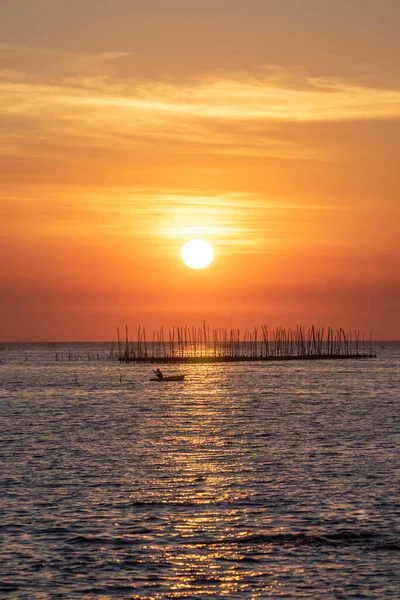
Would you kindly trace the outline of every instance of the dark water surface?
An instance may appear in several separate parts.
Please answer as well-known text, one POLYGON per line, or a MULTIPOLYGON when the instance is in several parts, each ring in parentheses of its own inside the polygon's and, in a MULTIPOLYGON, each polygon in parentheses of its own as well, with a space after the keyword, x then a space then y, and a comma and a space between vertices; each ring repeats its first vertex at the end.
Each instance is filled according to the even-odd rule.
POLYGON ((185 383, 150 383, 151 366, 124 365, 106 359, 107 345, 75 345, 69 350, 83 360, 54 360, 55 352, 68 354, 68 346, 5 344, 0 353, 0 475, 0 593, 15 599, 78 598, 393 598, 400 598, 399 376, 400 372, 400 344, 376 345, 377 360, 197 365, 170 368, 187 374, 185 383))

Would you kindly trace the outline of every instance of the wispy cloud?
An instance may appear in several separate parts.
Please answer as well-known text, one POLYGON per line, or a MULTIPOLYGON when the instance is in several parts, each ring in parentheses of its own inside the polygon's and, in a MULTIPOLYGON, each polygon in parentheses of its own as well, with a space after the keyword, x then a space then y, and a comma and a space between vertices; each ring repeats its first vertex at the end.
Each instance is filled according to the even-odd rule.
POLYGON ((308 89, 294 89, 283 85, 279 86, 267 79, 207 79, 183 83, 147 81, 135 85, 103 80, 97 77, 82 78, 73 82, 61 81, 55 85, 15 82, 16 72, 1 71, 0 91, 4 98, 6 110, 11 113, 22 111, 27 113, 56 104, 62 117, 62 108, 91 109, 99 119, 112 120, 118 110, 121 120, 128 114, 142 116, 147 123, 152 123, 160 116, 172 118, 176 115, 189 118, 255 121, 316 121, 375 118, 400 117, 400 91, 353 86, 337 81, 307 79, 304 83, 308 85, 308 89))
MULTIPOLYGON (((259 164, 259 180, 267 179, 264 170, 266 162, 257 159, 269 158, 320 161, 332 160, 329 145, 314 147, 308 136, 312 125, 371 119, 400 119, 400 96, 398 91, 364 87, 331 79, 303 79, 274 71, 251 78, 243 75, 211 77, 206 75, 190 80, 136 80, 116 76, 108 66, 127 57, 120 53, 76 57, 62 55, 59 73, 54 68, 55 56, 48 58, 53 68, 40 72, 41 57, 35 57, 35 69, 29 71, 26 49, 20 49, 16 60, 0 73, 0 96, 2 104, 0 148, 5 164, 9 164, 8 181, 17 183, 18 190, 13 201, 12 182, 7 202, 7 223, 16 226, 23 221, 34 223, 38 231, 48 232, 65 228, 84 239, 88 234, 86 222, 98 236, 134 236, 139 241, 151 237, 165 252, 176 251, 175 245, 184 238, 201 235, 216 239, 222 251, 238 248, 255 252, 269 246, 319 244, 341 244, 340 237, 329 235, 332 219, 321 219, 321 209, 341 212, 335 201, 314 201, 319 194, 311 190, 311 201, 297 195, 296 184, 291 187, 291 201, 286 202, 281 182, 291 173, 281 166, 275 175, 271 166, 268 175, 279 179, 278 194, 274 195, 273 186, 252 186, 253 169, 230 185, 238 170, 234 159, 239 156, 242 171, 250 156, 252 167, 259 164), (286 133, 306 123, 306 135, 291 136, 286 133), (123 189, 136 169, 138 184, 123 189), (214 177, 213 167, 226 169, 220 178, 214 177), (42 187, 41 181, 55 184, 54 189, 42 187), (142 182, 154 184, 154 189, 139 187, 142 182), (185 177, 187 167, 195 173, 185 177)), ((15 56, 12 47, 3 48, 3 57, 15 56)), ((297 183, 305 176, 301 162, 298 167, 297 183)))
MULTIPOLYGON (((207 152, 255 156, 299 157, 299 148, 276 135, 270 136, 267 128, 290 123, 311 123, 390 118, 400 119, 400 92, 396 90, 370 88, 337 80, 301 78, 296 74, 290 80, 290 74, 268 73, 252 78, 244 75, 211 77, 203 76, 193 80, 155 80, 137 81, 113 76, 107 65, 125 57, 125 53, 108 53, 86 56, 63 55, 57 72, 55 68, 56 58, 41 51, 33 54, 36 67, 30 72, 26 48, 3 47, 1 53, 5 67, 0 73, 0 94, 3 118, 7 121, 3 131, 1 148, 15 154, 17 146, 21 152, 27 143, 25 133, 27 127, 36 131, 34 139, 38 152, 45 151, 47 143, 56 141, 68 146, 79 144, 124 149, 143 143, 149 144, 161 142, 175 143, 185 147, 185 152, 207 152), (38 61, 44 71, 38 70, 38 61)), ((313 157, 313 149, 301 147, 301 153, 313 157)))
MULTIPOLYGON (((324 211, 328 214, 340 210, 337 206, 277 200, 260 195, 233 192, 204 194, 192 189, 168 190, 163 191, 155 188, 133 188, 106 190, 101 188, 88 190, 76 189, 62 190, 49 186, 36 186, 32 188, 26 187, 0 201, 5 227, 3 234, 12 231, 23 235, 25 225, 42 238, 74 235, 75 239, 87 240, 91 237, 113 239, 130 243, 134 234, 135 243, 150 243, 164 253, 175 254, 185 240, 195 237, 205 237, 217 245, 219 253, 262 253, 268 248, 281 248, 288 245, 288 235, 282 231, 283 223, 297 222, 297 228, 301 219, 310 219, 324 211)), ((315 241, 315 236, 305 238, 302 242, 296 241, 299 248, 315 241)))

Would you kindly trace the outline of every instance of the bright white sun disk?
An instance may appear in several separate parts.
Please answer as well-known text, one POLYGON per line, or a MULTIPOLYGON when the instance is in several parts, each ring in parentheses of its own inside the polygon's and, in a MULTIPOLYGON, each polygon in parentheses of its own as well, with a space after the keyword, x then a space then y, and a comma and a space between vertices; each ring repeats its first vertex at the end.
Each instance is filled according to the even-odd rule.
POLYGON ((214 260, 214 249, 208 241, 201 239, 192 239, 183 246, 181 256, 184 263, 192 269, 201 269, 206 267, 214 260))

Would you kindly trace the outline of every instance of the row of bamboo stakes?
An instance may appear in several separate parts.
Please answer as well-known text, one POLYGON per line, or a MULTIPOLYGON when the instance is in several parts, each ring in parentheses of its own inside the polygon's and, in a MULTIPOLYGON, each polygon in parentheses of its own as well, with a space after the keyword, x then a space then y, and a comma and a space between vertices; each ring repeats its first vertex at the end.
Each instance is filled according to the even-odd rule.
POLYGON ((210 329, 204 320, 202 327, 173 327, 165 331, 163 327, 153 331, 150 340, 146 336, 146 328, 139 325, 137 331, 137 337, 134 342, 129 335, 128 326, 125 326, 125 340, 121 339, 119 328, 117 328, 117 341, 113 340, 109 357, 126 363, 135 362, 211 362, 265 360, 344 358, 371 358, 376 356, 372 349, 372 331, 367 342, 359 330, 349 329, 347 333, 341 328, 334 331, 332 327, 322 328, 297 326, 295 329, 278 327, 272 330, 263 324, 260 331, 257 327, 251 330, 219 328, 210 329))

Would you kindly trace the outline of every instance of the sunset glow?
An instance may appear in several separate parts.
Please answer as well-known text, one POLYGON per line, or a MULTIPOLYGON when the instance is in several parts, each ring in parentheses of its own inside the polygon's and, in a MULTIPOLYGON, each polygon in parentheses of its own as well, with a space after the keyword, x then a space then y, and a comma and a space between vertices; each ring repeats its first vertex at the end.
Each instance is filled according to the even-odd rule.
POLYGON ((400 335, 398 263, 400 258, 398 227, 400 216, 398 158, 400 147, 400 75, 395 52, 400 5, 395 2, 361 4, 288 0, 284 2, 170 1, 163 3, 117 0, 112 3, 43 0, 21 11, 20 3, 4 2, 0 8, 0 95, 2 107, 0 146, 2 184, 0 200, 1 314, 7 315, 0 327, 0 340, 111 340, 118 324, 141 322, 150 328, 208 321, 211 326, 295 325, 299 323, 351 327, 374 333, 374 338, 397 339, 400 335), (219 259, 200 275, 178 260, 185 240, 209 239, 219 259))

